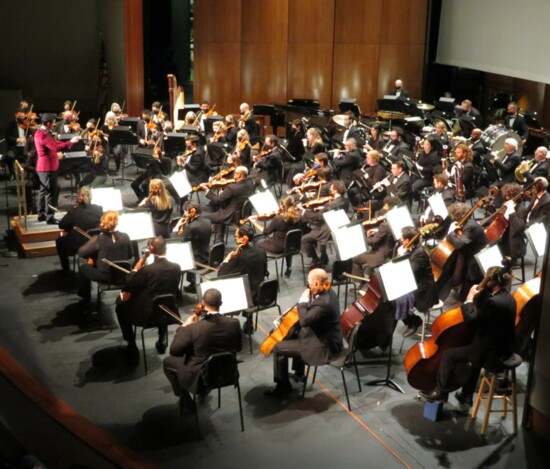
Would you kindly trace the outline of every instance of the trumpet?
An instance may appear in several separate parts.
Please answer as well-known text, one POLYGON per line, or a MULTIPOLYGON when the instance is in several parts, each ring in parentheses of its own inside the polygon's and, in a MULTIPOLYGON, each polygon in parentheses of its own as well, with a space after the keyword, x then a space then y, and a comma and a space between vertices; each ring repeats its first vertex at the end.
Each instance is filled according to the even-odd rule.
POLYGON ((505 151, 503 147, 502 149, 499 150, 495 152, 496 151, 493 151, 489 154, 494 157, 489 161, 492 163, 493 163, 495 159, 500 158, 501 154, 501 153, 505 151))
POLYGON ((525 173, 529 172, 532 167, 536 162, 535 158, 531 158, 533 159, 522 161, 515 169, 514 173, 516 181, 522 184, 526 182, 526 180, 525 173))

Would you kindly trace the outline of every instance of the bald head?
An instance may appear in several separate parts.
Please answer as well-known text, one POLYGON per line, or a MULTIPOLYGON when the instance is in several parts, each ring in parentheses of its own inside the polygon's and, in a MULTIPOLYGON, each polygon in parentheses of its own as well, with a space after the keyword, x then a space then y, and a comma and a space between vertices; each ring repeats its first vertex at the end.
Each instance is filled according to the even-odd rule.
POLYGON ((478 139, 480 138, 482 134, 482 130, 478 128, 474 128, 471 133, 471 137, 474 139, 478 139))
POLYGON ((395 88, 402 88, 403 84, 402 80, 401 79, 397 79, 395 82, 395 88))
POLYGON ((323 269, 319 268, 316 268, 311 270, 308 274, 308 282, 311 287, 313 284, 317 284, 322 283, 328 280, 328 276, 327 272, 323 269))

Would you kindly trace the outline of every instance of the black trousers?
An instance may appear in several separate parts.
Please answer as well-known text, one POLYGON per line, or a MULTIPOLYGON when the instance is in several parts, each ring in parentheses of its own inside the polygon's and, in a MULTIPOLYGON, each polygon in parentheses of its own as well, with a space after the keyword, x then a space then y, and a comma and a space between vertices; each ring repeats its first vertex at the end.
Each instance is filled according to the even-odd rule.
MULTIPOLYGON (((123 337, 123 339, 131 344, 135 344, 134 322, 132 320, 132 312, 136 305, 131 300, 118 304, 116 308, 116 315, 123 337)), ((158 340, 167 347, 167 326, 158 326, 158 340)))
POLYGON ((465 346, 448 349, 444 352, 439 366, 437 378, 438 388, 445 393, 454 390, 453 383, 453 376, 456 369, 459 365, 465 365, 471 368, 469 378, 462 387, 463 394, 470 395, 474 393, 480 371, 479 367, 470 363, 469 359, 471 351, 471 346, 465 346))
POLYGON ((54 219, 54 210, 49 206, 57 207, 58 202, 59 190, 56 171, 52 171, 50 172, 37 172, 40 181, 38 211, 38 215, 41 216, 48 215, 48 219, 54 219))
POLYGON ((90 264, 80 264, 79 269, 79 273, 77 281, 78 287, 78 294, 83 300, 87 301, 91 301, 91 282, 96 281, 106 283, 109 281, 110 277, 108 272, 99 271, 101 270, 90 264))
POLYGON ((288 339, 276 344, 273 350, 274 380, 276 383, 284 386, 290 386, 290 383, 288 371, 288 358, 293 357, 293 369, 297 375, 304 375, 305 365, 301 357, 299 339, 288 339))

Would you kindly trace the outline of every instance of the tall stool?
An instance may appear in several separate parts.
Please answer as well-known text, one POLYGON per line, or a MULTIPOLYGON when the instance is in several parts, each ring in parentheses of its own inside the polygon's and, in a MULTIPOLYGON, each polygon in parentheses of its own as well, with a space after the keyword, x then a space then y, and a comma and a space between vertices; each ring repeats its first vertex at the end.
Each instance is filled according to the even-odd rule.
MULTIPOLYGON (((440 299, 437 304, 433 306, 426 312, 418 311, 423 316, 422 321, 422 327, 420 335, 421 338, 421 342, 424 342, 426 335, 426 326, 431 324, 430 319, 431 321, 431 316, 432 312, 440 311, 438 312, 442 315, 444 304, 440 299)), ((430 334, 428 337, 432 336, 430 334)))
POLYGON ((497 370, 483 370, 482 379, 473 409, 471 418, 475 420, 480 406, 483 403, 485 407, 485 415, 481 430, 482 435, 485 433, 489 418, 491 412, 501 412, 503 419, 507 417, 508 411, 508 404, 510 404, 513 417, 513 433, 517 434, 517 400, 516 377, 516 369, 522 362, 522 357, 515 353, 503 363, 504 369, 504 385, 500 387, 497 386, 498 382, 498 374, 497 370), (502 399, 503 403, 502 409, 492 409, 492 404, 495 399, 502 399), (486 396, 483 395, 487 392, 486 396))

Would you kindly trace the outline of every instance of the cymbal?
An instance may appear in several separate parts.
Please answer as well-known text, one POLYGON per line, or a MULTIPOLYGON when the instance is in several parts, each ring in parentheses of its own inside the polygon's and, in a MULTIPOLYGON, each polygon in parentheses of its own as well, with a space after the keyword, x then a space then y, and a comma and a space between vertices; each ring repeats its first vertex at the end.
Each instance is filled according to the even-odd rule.
POLYGON ((334 115, 332 118, 333 121, 337 124, 345 127, 345 116, 343 115, 334 115))
POLYGON ((419 103, 418 105, 417 103, 417 108, 423 111, 430 111, 434 109, 435 107, 436 106, 426 103, 419 103))

